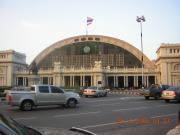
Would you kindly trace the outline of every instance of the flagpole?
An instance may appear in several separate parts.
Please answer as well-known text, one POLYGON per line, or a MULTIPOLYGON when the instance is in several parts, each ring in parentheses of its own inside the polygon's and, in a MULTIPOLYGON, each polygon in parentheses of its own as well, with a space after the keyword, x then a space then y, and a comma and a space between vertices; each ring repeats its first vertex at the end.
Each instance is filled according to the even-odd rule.
POLYGON ((87 19, 86 24, 87 22, 86 26, 87 24, 86 29, 86 35, 88 35, 88 26, 93 22, 93 18, 89 17, 87 17, 87 19))
POLYGON ((88 35, 88 25, 86 25, 86 35, 88 35))

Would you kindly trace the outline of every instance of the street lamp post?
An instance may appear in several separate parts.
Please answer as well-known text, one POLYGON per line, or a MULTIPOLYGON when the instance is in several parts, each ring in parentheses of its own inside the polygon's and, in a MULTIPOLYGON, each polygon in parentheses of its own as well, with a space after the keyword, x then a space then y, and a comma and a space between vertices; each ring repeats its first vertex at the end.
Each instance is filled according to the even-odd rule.
POLYGON ((141 60, 142 64, 142 87, 144 87, 144 72, 143 59, 143 48, 142 35, 142 22, 145 22, 145 17, 144 16, 138 17, 138 15, 136 20, 139 24, 140 23, 141 37, 141 44, 142 58, 141 60))

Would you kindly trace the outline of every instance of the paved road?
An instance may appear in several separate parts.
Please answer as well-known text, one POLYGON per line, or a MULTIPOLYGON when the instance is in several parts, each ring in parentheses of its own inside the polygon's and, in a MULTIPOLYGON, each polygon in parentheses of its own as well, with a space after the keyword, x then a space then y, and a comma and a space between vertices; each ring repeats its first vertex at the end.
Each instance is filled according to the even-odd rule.
POLYGON ((118 94, 112 94, 107 97, 97 98, 82 98, 81 101, 77 108, 72 109, 70 108, 64 108, 59 106, 47 107, 40 107, 30 112, 24 112, 15 107, 11 107, 6 105, 1 104, 0 109, 8 114, 18 121, 27 125, 37 127, 49 127, 64 128, 68 129, 74 126, 86 129, 94 132, 100 135, 111 135, 109 134, 118 135, 163 135, 177 124, 178 111, 180 108, 180 103, 172 102, 174 103, 166 103, 162 100, 150 100, 146 101, 143 97, 135 96, 126 96, 118 94))

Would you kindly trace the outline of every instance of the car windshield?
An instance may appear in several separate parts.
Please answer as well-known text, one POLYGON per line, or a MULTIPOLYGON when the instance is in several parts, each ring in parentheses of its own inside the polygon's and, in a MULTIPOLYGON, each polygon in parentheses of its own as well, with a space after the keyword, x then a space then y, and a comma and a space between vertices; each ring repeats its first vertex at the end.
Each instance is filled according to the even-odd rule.
POLYGON ((6 128, 7 126, 9 130, 10 128, 10 130, 13 134, 22 135, 31 135, 30 130, 30 129, 23 125, 17 122, 10 117, 9 117, 5 115, 2 115, 0 112, 0 121, 6 125, 6 128))
POLYGON ((95 86, 91 86, 91 87, 86 88, 88 89, 97 89, 97 87, 95 86))
POLYGON ((180 88, 178 87, 169 87, 168 90, 171 91, 180 91, 180 88))
POLYGON ((158 88, 158 86, 156 85, 150 85, 150 86, 146 88, 148 90, 156 88, 158 88))

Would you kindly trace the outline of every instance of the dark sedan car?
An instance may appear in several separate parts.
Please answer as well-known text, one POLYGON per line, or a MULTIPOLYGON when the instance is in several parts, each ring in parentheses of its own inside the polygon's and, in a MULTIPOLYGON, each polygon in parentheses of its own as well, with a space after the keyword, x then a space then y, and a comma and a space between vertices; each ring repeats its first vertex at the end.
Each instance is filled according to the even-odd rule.
POLYGON ((141 90, 140 94, 144 96, 146 100, 150 98, 150 97, 154 97, 154 99, 159 99, 161 97, 162 91, 163 91, 169 88, 169 85, 153 85, 155 84, 151 85, 149 88, 143 89, 141 90))
POLYGON ((165 101, 166 102, 170 102, 170 100, 178 100, 180 103, 180 87, 169 87, 168 89, 162 92, 162 97, 165 101))

